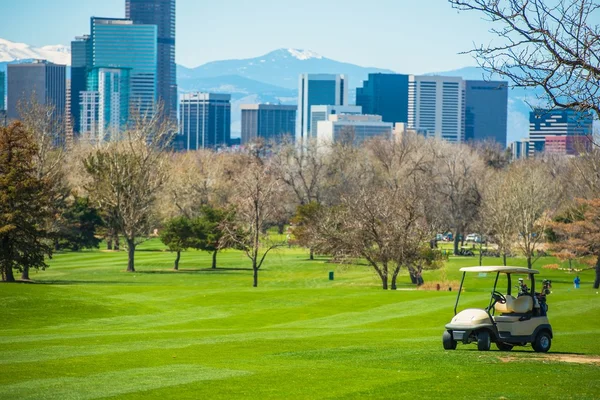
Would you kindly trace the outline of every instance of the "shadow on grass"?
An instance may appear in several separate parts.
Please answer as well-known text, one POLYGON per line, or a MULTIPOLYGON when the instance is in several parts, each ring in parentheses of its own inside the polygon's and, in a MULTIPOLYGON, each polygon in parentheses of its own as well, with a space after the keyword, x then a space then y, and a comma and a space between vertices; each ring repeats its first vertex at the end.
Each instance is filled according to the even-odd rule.
MULTIPOLYGON (((245 271, 253 271, 252 268, 206 268, 202 269, 183 269, 175 270, 171 269, 157 270, 143 270, 134 272, 137 274, 199 274, 203 274, 210 273, 221 274, 230 272, 245 271)), ((261 271, 265 271, 268 269, 262 269, 261 267, 261 271)))
POLYGON ((100 285, 98 284, 105 285, 132 285, 139 284, 139 282, 123 281, 114 281, 92 280, 46 280, 42 281, 38 281, 26 282, 27 283, 38 285, 82 285, 93 284, 100 285))

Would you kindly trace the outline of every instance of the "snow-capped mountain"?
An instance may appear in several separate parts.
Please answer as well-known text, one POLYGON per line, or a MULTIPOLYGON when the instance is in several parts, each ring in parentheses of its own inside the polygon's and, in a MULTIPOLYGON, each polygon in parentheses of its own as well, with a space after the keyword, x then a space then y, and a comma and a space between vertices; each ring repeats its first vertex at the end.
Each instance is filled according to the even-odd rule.
MULTIPOLYGON (((177 73, 180 92, 202 91, 232 94, 233 112, 232 111, 233 132, 239 132, 239 105, 254 102, 266 102, 288 104, 296 104, 297 98, 298 76, 303 73, 316 73, 345 74, 349 77, 350 101, 354 96, 354 89, 361 86, 363 80, 367 79, 369 73, 392 73, 393 71, 356 65, 332 60, 312 51, 287 48, 276 50, 259 57, 246 59, 215 61, 193 68, 178 66, 177 73)), ((0 71, 6 70, 6 63, 22 60, 45 59, 60 64, 70 65, 70 47, 62 45, 54 45, 37 48, 21 43, 16 43, 0 38, 0 71)), ((509 141, 527 136, 529 104, 539 94, 535 91, 527 91, 514 89, 509 91, 508 121, 509 127, 509 141)), ((434 75, 460 76, 464 79, 483 79, 484 73, 480 68, 469 67, 457 70, 437 73, 434 75)))
POLYGON ((354 88, 361 85, 363 80, 367 79, 369 73, 383 72, 388 73, 393 71, 361 66, 329 59, 309 50, 287 49, 278 49, 262 56, 248 59, 216 61, 208 63, 192 69, 181 67, 178 72, 178 78, 184 86, 187 79, 211 78, 213 77, 237 75, 260 82, 291 89, 298 89, 298 76, 303 73, 346 74, 349 78, 349 87, 354 88))
POLYGON ((0 62, 8 62, 17 60, 36 59, 44 59, 59 64, 70 65, 71 60, 70 51, 70 47, 62 45, 54 45, 44 46, 39 48, 33 47, 23 43, 16 43, 0 38, 0 62))

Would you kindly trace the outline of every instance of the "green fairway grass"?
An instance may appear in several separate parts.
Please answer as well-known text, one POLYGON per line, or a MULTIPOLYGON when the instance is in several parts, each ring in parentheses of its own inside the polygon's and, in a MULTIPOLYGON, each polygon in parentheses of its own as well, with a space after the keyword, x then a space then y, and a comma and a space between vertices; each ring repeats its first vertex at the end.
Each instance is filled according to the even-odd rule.
MULTIPOLYGON (((182 253, 179 273, 171 270, 174 254, 165 251, 157 239, 140 245, 134 273, 126 273, 126 252, 91 251, 55 254, 47 271, 32 272, 33 284, 0 284, 0 399, 240 399, 360 399, 364 398, 525 399, 599 399, 600 391, 600 296, 592 287, 594 270, 581 271, 582 289, 573 290, 574 273, 540 268, 557 261, 551 258, 539 260, 534 267, 541 270, 540 279, 553 279, 553 292, 549 297, 549 316, 555 335, 549 355, 535 354, 530 347, 518 347, 512 352, 478 352, 475 345, 460 345, 456 351, 443 351, 441 339, 445 324, 452 318, 456 292, 415 290, 405 270, 399 278, 399 291, 382 291, 377 276, 365 265, 340 265, 328 263, 324 257, 309 262, 307 250, 282 248, 268 257, 259 275, 259 288, 252 288, 252 273, 248 259, 241 252, 229 251, 219 254, 217 271, 210 268, 212 254, 194 251, 182 253), (329 270, 335 273, 335 281, 328 281, 329 270)), ((474 276, 466 282, 461 307, 486 307, 494 277, 474 276)), ((460 280, 459 267, 478 265, 478 258, 451 257, 445 273, 450 280, 460 280)), ((437 281, 445 272, 433 271, 424 273, 425 282, 437 281)), ((510 265, 525 266, 525 259, 510 259, 510 265)), ((500 265, 501 259, 485 259, 484 265, 500 265)))

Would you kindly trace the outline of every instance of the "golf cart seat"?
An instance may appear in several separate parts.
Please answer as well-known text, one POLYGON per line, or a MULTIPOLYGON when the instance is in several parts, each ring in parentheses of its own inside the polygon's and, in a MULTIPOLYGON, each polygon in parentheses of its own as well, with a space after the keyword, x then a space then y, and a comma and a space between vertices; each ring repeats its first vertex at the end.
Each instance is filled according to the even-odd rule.
POLYGON ((496 311, 505 314, 517 313, 522 314, 530 312, 533 310, 533 299, 529 296, 522 296, 518 298, 512 297, 514 296, 506 295, 506 304, 501 304, 497 302, 494 306, 496 311))

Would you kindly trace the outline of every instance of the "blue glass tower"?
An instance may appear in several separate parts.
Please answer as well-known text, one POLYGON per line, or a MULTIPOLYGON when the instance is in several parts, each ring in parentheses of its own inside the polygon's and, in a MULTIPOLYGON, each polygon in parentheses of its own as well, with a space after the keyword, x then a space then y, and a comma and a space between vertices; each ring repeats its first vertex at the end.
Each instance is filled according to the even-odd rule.
POLYGON ((164 109, 165 115, 170 116, 171 120, 176 120, 177 114, 177 86, 175 57, 176 21, 176 0, 126 0, 126 18, 131 19, 135 24, 156 25, 158 37, 157 38, 158 47, 157 64, 157 96, 164 104, 164 109))
POLYGON ((70 100, 70 106, 73 130, 74 134, 80 133, 81 121, 81 108, 80 104, 81 98, 81 92, 86 91, 87 85, 87 78, 88 70, 91 66, 91 49, 89 36, 78 37, 71 43, 71 70, 70 91, 71 95, 70 100))
POLYGON ((87 80, 88 92, 95 81, 99 82, 98 73, 99 69, 125 69, 129 71, 129 98, 130 106, 142 114, 151 112, 157 98, 157 25, 134 25, 132 21, 127 19, 100 18, 92 17, 91 22, 91 65, 89 69, 87 80))
POLYGON ((362 106, 363 114, 378 115, 382 116, 383 122, 394 123, 408 123, 408 98, 409 76, 401 74, 388 74, 376 73, 374 74, 369 74, 369 79, 363 82, 363 88, 357 88, 356 101, 356 106, 362 106))
POLYGON ((498 143, 505 149, 507 145, 507 119, 508 97, 508 83, 500 81, 466 81, 465 88, 465 141, 470 142, 476 142, 489 141, 498 143))
POLYGON ((299 143, 316 134, 311 132, 311 107, 317 105, 348 105, 348 82, 345 75, 322 74, 302 74, 299 78, 299 85, 298 108, 296 134, 296 139, 299 143))
POLYGON ((6 74, 4 71, 0 71, 0 110, 4 110, 6 109, 5 100, 5 90, 6 74))

